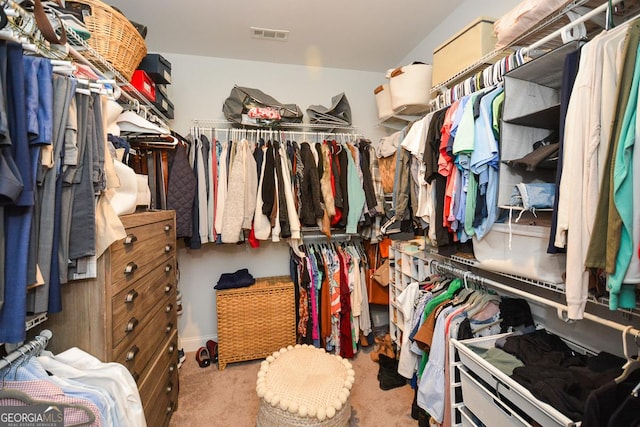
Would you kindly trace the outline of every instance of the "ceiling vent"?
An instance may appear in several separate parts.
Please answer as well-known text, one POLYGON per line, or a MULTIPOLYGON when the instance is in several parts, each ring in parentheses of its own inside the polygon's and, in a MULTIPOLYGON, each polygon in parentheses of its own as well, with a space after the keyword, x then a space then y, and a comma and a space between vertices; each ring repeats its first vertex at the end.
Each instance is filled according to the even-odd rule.
POLYGON ((250 27, 251 33, 251 37, 253 38, 266 40, 287 41, 289 32, 288 30, 282 30, 270 29, 254 27, 250 27))

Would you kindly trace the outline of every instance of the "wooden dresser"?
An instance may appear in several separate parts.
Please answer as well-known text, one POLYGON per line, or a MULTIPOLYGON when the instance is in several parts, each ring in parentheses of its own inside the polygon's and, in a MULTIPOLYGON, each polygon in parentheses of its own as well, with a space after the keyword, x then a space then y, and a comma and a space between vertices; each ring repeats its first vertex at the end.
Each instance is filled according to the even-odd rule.
POLYGON ((128 233, 126 238, 113 244, 98 260, 97 279, 74 281, 63 286, 63 312, 50 315, 46 324, 54 333, 48 347, 54 354, 76 346, 104 361, 120 363, 127 367, 137 382, 148 426, 166 426, 177 407, 178 397, 178 382, 177 355, 178 351, 176 287, 176 253, 175 216, 173 211, 152 211, 120 217, 128 233))

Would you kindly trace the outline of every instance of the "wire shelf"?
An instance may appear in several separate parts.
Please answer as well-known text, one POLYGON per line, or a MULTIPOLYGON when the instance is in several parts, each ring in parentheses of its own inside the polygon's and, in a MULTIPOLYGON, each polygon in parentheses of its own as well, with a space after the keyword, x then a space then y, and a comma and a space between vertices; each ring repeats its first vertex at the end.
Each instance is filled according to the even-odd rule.
POLYGON ((26 322, 26 329, 27 331, 43 323, 47 320, 48 320, 48 317, 46 312, 42 313, 40 313, 28 316, 27 315, 26 322))
POLYGON ((72 56, 76 59, 84 62, 100 74, 107 78, 115 80, 119 88, 126 88, 126 91, 122 90, 121 94, 133 103, 141 103, 154 117, 147 117, 147 119, 154 119, 165 128, 169 128, 168 124, 168 118, 136 88, 102 56, 84 40, 64 21, 62 22, 68 37, 72 56))
POLYGON ((353 126, 337 125, 325 125, 305 123, 279 123, 272 126, 265 125, 265 126, 238 123, 220 119, 192 119, 192 126, 205 128, 254 129, 259 130, 264 129, 275 130, 273 131, 282 130, 306 131, 319 132, 324 131, 330 133, 335 133, 331 130, 338 130, 355 133, 358 131, 358 128, 353 126))
POLYGON ((458 263, 474 267, 478 267, 479 266, 479 262, 477 260, 473 259, 466 258, 455 255, 453 255, 449 258, 454 261, 458 263))

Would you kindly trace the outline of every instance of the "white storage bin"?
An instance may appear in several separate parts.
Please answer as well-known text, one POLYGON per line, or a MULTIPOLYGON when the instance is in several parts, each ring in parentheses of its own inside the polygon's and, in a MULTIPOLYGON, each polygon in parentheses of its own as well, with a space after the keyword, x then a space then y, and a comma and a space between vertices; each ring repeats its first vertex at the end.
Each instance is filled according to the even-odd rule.
POLYGON ((531 425, 513 411, 497 397, 463 369, 460 369, 463 400, 467 408, 484 424, 488 426, 509 426, 526 427, 531 425))
POLYGON ((479 262, 481 268, 492 271, 510 274, 543 282, 558 284, 563 282, 562 276, 566 269, 566 254, 547 254, 550 231, 548 227, 529 225, 496 223, 486 235, 480 240, 473 236, 473 246, 475 257, 479 262))
POLYGON ((392 116, 394 112, 391 103, 391 95, 388 82, 377 87, 374 91, 376 102, 377 103, 378 117, 381 121, 392 116))
POLYGON ((478 427, 478 426, 474 420, 472 415, 469 410, 465 407, 460 407, 459 410, 461 418, 461 426, 464 427, 478 427))
POLYGON ((400 67, 392 71, 390 76, 389 85, 391 96, 391 105, 394 112, 401 112, 404 114, 412 114, 413 110, 424 111, 428 106, 430 98, 432 71, 432 66, 428 64, 413 64, 400 67))
MULTIPOLYGON (((452 342, 456 349, 463 367, 460 369, 464 403, 472 413, 485 422, 481 412, 475 407, 490 404, 495 407, 496 403, 490 402, 496 394, 501 399, 500 403, 517 408, 543 427, 575 427, 576 423, 549 404, 536 398, 530 391, 481 357, 467 346, 473 346, 486 349, 494 347, 497 339, 511 334, 508 333, 459 341, 452 338, 452 342), (471 372, 486 383, 491 390, 496 390, 495 395, 483 387, 489 397, 485 397, 482 405, 477 405, 478 395, 477 387, 468 381, 469 375, 465 370, 471 372), (467 392, 465 395, 465 381, 467 381, 467 392)), ((488 426, 512 425, 511 423, 503 424, 489 422, 488 426)), ((475 383, 479 382, 474 378, 475 383)), ((521 425, 519 422, 514 425, 521 425)))

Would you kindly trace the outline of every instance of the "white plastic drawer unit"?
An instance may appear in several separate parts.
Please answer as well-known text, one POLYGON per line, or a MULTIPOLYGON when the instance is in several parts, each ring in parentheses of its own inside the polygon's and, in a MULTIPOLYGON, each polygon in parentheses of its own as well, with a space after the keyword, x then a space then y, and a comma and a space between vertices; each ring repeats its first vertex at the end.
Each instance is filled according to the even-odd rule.
POLYGON ((461 424, 459 424, 463 427, 478 427, 478 425, 475 421, 469 409, 463 406, 459 408, 459 411, 461 419, 461 424))
POLYGON ((499 398, 486 388, 476 379, 462 368, 461 370, 461 385, 463 398, 465 406, 486 426, 496 426, 505 427, 509 426, 524 427, 529 427, 532 425, 521 417, 499 398))
MULTIPOLYGON (((480 414, 475 413, 471 407, 464 392, 464 378, 470 379, 469 373, 462 371, 467 370, 485 382, 489 386, 482 388, 492 390, 492 392, 487 391, 488 395, 487 400, 492 398, 489 396, 497 397, 504 406, 515 408, 524 413, 531 419, 543 427, 556 427, 561 426, 574 427, 579 425, 550 405, 537 399, 529 390, 492 365, 468 347, 470 345, 487 349, 495 346, 495 341, 499 338, 510 334, 502 334, 491 336, 460 341, 453 339, 451 340, 457 350, 463 366, 461 370, 463 378, 463 394, 464 404, 481 420, 480 414)), ((503 425, 491 422, 486 426, 501 426, 503 425)), ((516 422, 515 424, 504 424, 505 426, 512 425, 523 425, 516 422)), ((470 392, 475 396, 474 390, 470 392)))

